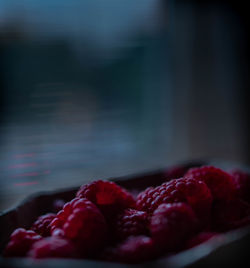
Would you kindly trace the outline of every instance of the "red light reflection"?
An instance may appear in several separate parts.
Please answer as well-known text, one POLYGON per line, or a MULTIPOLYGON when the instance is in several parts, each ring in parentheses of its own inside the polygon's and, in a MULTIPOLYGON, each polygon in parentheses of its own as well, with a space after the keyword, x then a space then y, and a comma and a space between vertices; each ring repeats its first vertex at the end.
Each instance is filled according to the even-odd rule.
POLYGON ((31 181, 29 182, 15 183, 14 182, 14 186, 28 186, 38 184, 38 181, 31 181))
POLYGON ((29 173, 24 173, 18 174, 12 177, 15 177, 13 178, 20 177, 28 177, 37 176, 40 174, 37 172, 27 172, 29 173))
POLYGON ((29 153, 25 154, 18 154, 14 155, 15 158, 19 158, 32 157, 36 154, 34 153, 29 153))
POLYGON ((21 168, 30 167, 37 166, 37 163, 23 163, 25 164, 20 164, 10 165, 9 168, 12 169, 21 168))

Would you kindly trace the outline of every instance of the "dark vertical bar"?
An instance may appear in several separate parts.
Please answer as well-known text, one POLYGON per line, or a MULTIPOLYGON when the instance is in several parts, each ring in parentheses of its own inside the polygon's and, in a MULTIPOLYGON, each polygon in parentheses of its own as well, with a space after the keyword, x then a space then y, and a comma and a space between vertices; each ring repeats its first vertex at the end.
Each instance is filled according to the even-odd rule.
MULTIPOLYGON (((5 98, 4 99, 5 92, 4 75, 4 52, 3 45, 1 43, 1 38, 0 41, 0 127, 2 126, 3 122, 4 114, 5 98)), ((1 136, 0 137, 0 143, 1 141, 1 136)), ((1 135, 1 132, 0 134, 1 135)))

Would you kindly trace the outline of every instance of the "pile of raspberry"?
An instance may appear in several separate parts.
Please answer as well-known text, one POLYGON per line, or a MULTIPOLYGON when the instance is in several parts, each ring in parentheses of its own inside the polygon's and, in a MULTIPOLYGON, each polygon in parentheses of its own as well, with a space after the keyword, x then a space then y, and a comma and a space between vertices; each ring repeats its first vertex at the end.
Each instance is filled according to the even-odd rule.
POLYGON ((56 214, 50 213, 39 217, 28 230, 19 227, 11 234, 9 242, 6 246, 3 255, 7 257, 27 257, 35 259, 50 258, 67 258, 90 259, 105 261, 128 263, 139 263, 152 260, 159 257, 171 255, 196 246, 210 239, 223 239, 224 234, 233 229, 239 228, 250 224, 250 175, 240 170, 235 170, 228 172, 212 166, 202 166, 179 172, 179 178, 167 179, 160 186, 146 188, 136 196, 133 194, 136 190, 129 191, 110 181, 100 180, 81 186, 74 199, 64 205, 56 214))

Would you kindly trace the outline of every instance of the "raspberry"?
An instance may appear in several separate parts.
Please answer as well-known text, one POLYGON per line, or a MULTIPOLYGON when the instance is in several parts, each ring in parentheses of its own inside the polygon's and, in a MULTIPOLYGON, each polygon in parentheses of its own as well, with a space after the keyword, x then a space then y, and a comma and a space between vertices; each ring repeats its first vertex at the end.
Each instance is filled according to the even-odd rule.
POLYGON ((250 174, 247 173, 239 170, 232 170, 231 173, 236 189, 237 192, 239 197, 248 202, 250 202, 250 174))
POLYGON ((214 230, 217 231, 226 231, 248 225, 250 224, 250 205, 246 202, 243 201, 239 199, 233 199, 235 200, 225 201, 219 201, 214 204, 213 207, 212 214, 213 212, 212 221, 213 219, 212 225, 214 230))
POLYGON ((113 182, 108 181, 98 180, 82 186, 80 188, 76 195, 77 197, 86 198, 92 202, 101 210, 104 215, 108 219, 112 217, 125 208, 133 208, 135 204, 134 199, 130 193, 113 182))
POLYGON ((133 209, 125 209, 122 214, 118 215, 114 226, 116 235, 117 238, 122 240, 123 239, 127 238, 129 236, 134 236, 138 235, 147 234, 148 230, 148 216, 146 212, 133 209))
POLYGON ((175 166, 177 167, 173 167, 169 168, 165 174, 166 179, 175 179, 183 177, 185 173, 189 170, 184 167, 180 166, 175 166))
POLYGON ((137 263, 144 262, 148 260, 153 259, 155 256, 155 247, 153 243, 152 239, 146 236, 131 236, 128 238, 116 247, 114 248, 109 248, 105 250, 102 254, 102 259, 109 261, 128 263, 137 263))
POLYGON ((212 200, 212 197, 210 191, 205 183, 196 180, 191 178, 182 178, 180 179, 174 179, 159 186, 154 188, 150 187, 143 192, 138 195, 137 200, 137 209, 145 211, 149 213, 153 213, 154 211, 160 204, 165 203, 184 202, 189 204, 194 210, 202 221, 203 221, 209 217, 212 200))
POLYGON ((4 251, 4 256, 7 257, 22 257, 26 256, 27 253, 33 244, 41 239, 42 239, 42 237, 33 231, 29 230, 28 231, 22 228, 18 228, 12 233, 10 237, 10 241, 7 245, 4 251))
POLYGON ((189 249, 187 248, 192 248, 201 244, 211 239, 212 238, 213 238, 218 235, 219 235, 218 233, 214 232, 204 232, 200 233, 196 235, 189 240, 188 239, 186 248, 189 249))
POLYGON ((107 228, 106 222, 103 216, 95 205, 90 201, 84 198, 75 198, 69 202, 64 205, 63 209, 57 214, 55 218, 51 223, 51 230, 52 236, 60 236, 68 239, 74 242, 77 247, 81 249, 81 254, 85 256, 86 255, 91 254, 100 249, 106 242, 107 228))
POLYGON ((34 243, 32 247, 28 253, 28 256, 34 258, 72 258, 77 256, 75 247, 74 246, 71 242, 65 239, 57 237, 48 237, 41 240, 35 243, 34 243))
POLYGON ((235 197, 235 188, 232 177, 231 175, 218 168, 211 166, 202 166, 204 167, 190 169, 186 174, 185 177, 190 177, 197 180, 200 180, 206 183, 212 194, 215 200, 229 200, 235 197))
POLYGON ((192 235, 196 228, 197 224, 197 220, 195 214, 190 206, 184 203, 174 203, 172 204, 161 204, 154 212, 151 219, 150 227, 153 239, 157 245, 161 248, 165 250, 170 251, 178 249, 185 239, 192 235))
POLYGON ((43 215, 39 217, 38 218, 33 224, 31 228, 34 231, 38 234, 44 237, 50 236, 50 227, 49 225, 51 221, 55 218, 55 214, 49 213, 44 215, 43 215))
POLYGON ((183 177, 187 171, 191 168, 198 167, 205 164, 203 163, 205 162, 190 162, 185 164, 173 166, 168 168, 166 172, 165 173, 165 177, 167 180, 171 179, 175 179, 183 177))

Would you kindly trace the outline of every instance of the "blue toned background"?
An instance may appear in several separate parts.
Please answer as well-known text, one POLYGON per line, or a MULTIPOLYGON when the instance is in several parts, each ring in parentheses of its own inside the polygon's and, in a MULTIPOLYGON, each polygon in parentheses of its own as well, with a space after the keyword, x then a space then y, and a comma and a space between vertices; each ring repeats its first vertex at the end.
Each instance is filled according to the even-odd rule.
POLYGON ((248 123, 247 40, 244 7, 234 6, 213 1, 180 1, 130 0, 124 1, 108 0, 62 1, 0 0, 0 7, 0 188, 1 210, 12 206, 31 193, 42 190, 49 190, 78 185, 91 179, 117 176, 159 168, 184 160, 203 158, 223 158, 228 160, 249 163, 248 143, 248 123))

